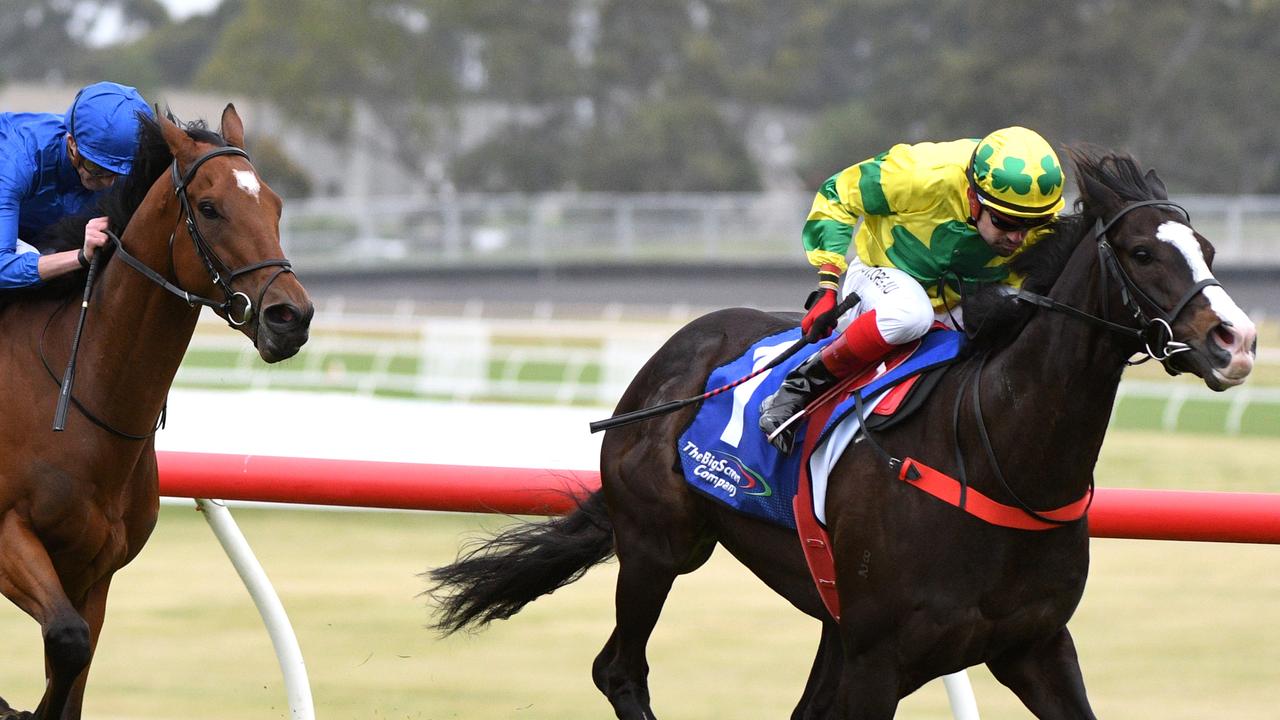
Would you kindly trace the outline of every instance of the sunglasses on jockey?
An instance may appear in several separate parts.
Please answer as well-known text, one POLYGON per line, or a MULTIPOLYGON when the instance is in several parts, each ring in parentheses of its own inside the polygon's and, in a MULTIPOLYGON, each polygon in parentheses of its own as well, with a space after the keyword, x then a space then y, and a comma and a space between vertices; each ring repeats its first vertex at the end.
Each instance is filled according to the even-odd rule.
POLYGON ((100 166, 87 158, 82 153, 76 152, 81 167, 91 178, 100 179, 115 178, 118 174, 100 166))
POLYGON ((983 206, 988 212, 992 225, 999 230, 1005 232, 1029 232, 1045 225, 1052 221, 1052 216, 1032 218, 1015 218, 1001 213, 984 204, 983 206))

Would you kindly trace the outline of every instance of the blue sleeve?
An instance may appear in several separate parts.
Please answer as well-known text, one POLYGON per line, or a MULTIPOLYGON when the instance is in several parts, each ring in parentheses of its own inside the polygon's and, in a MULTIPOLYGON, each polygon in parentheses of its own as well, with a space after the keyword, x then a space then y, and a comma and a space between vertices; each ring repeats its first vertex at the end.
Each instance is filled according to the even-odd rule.
POLYGON ((0 289, 10 289, 33 286, 41 283, 38 269, 39 253, 17 253, 16 248, 22 192, 22 185, 20 181, 15 180, 15 168, 12 162, 0 160, 0 289))

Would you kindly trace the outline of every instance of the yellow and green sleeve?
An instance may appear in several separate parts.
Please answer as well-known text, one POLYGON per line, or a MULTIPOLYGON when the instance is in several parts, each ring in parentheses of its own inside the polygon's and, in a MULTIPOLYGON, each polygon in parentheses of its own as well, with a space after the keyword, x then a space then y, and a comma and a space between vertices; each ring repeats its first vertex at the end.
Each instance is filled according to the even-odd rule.
POLYGON ((854 229, 860 216, 869 215, 887 215, 893 213, 880 183, 880 169, 884 154, 850 167, 831 177, 821 188, 816 196, 803 229, 802 238, 808 261, 817 268, 825 264, 836 265, 842 273, 847 267, 846 255, 852 240, 854 229))

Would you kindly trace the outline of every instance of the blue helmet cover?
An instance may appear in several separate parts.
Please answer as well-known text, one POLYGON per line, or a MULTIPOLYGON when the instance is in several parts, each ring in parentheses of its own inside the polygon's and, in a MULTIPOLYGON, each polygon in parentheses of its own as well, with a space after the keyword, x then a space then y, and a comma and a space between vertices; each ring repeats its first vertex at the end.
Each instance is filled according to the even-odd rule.
POLYGON ((111 82, 99 82, 82 89, 67 112, 66 123, 82 156, 109 171, 122 175, 129 174, 137 148, 140 125, 138 112, 154 118, 152 111, 135 88, 111 82))

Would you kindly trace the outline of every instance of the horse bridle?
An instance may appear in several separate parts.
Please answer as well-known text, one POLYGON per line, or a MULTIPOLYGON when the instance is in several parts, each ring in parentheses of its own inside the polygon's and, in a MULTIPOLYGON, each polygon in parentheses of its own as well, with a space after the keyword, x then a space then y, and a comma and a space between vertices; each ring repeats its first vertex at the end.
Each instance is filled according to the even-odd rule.
MULTIPOLYGON (((1165 311, 1133 281, 1120 265, 1113 247, 1107 239, 1107 231, 1129 212, 1145 206, 1160 206, 1176 208, 1190 224, 1189 214, 1178 204, 1165 200, 1148 200, 1129 203, 1105 223, 1098 217, 1088 237, 1097 239, 1104 317, 1099 317, 1048 297, 1020 289, 1013 296, 1018 300, 1072 316, 1142 342, 1146 355, 1141 361, 1125 361, 1134 365, 1152 359, 1158 360, 1172 375, 1180 372, 1166 362, 1175 355, 1192 349, 1187 344, 1173 340, 1171 325, 1190 301, 1207 287, 1221 284, 1216 279, 1208 278, 1197 282, 1185 292, 1172 309, 1165 311), (1111 321, 1108 301, 1108 282, 1119 282, 1122 303, 1139 324, 1135 327, 1111 321), (1142 308, 1139 299, 1154 310, 1155 317, 1148 315, 1142 308)), ((968 382, 976 427, 988 462, 996 479, 1021 510, 1032 518, 1051 525, 1066 526, 1079 521, 1055 519, 1033 509, 1018 496, 1006 479, 1001 469, 984 422, 981 406, 980 380, 987 356, 982 355, 970 377, 961 380, 961 390, 968 382)), ((959 475, 960 495, 959 504, 963 509, 968 486, 965 458, 960 442, 961 410, 965 392, 958 391, 953 409, 955 460, 959 475)), ((901 466, 902 460, 889 454, 874 438, 864 424, 859 425, 872 448, 895 470, 901 466)), ((854 393, 855 410, 860 418, 866 416, 860 393, 854 393)), ((1090 474, 1085 515, 1094 499, 1094 477, 1090 474)))
MULTIPOLYGON (((106 235, 115 248, 113 254, 159 287, 185 301, 190 306, 206 306, 222 312, 230 326, 238 328, 254 320, 251 338, 257 347, 260 316, 251 298, 243 292, 233 290, 230 283, 240 276, 267 267, 278 268, 263 286, 258 296, 257 306, 261 306, 266 292, 274 281, 284 272, 293 272, 290 261, 284 258, 269 259, 231 270, 211 248, 196 224, 187 193, 187 187, 200 167, 211 158, 226 155, 240 156, 252 162, 245 151, 232 145, 214 149, 198 157, 184 175, 180 172, 177 158, 172 162, 171 173, 188 233, 196 251, 215 285, 223 292, 223 302, 190 293, 170 281, 166 277, 126 251, 118 236, 107 229, 106 235), (244 299, 244 310, 237 316, 234 306, 237 297, 244 299)), ((97 256, 90 271, 81 312, 81 324, 76 328, 70 362, 66 375, 60 385, 67 400, 59 405, 54 430, 61 430, 66 402, 72 403, 94 424, 118 436, 133 440, 143 440, 152 436, 164 425, 167 406, 163 407, 150 433, 140 435, 119 430, 97 417, 70 395, 70 384, 74 376, 75 356, 92 287, 92 280, 97 263, 97 256)), ((43 338, 56 313, 49 319, 41 336, 40 355, 48 372, 55 382, 59 382, 58 376, 49 365, 43 350, 43 338)), ((177 231, 176 227, 169 238, 170 271, 173 267, 173 249, 177 231)))
MULTIPOLYGON (((155 284, 184 300, 190 306, 203 305, 223 313, 229 325, 238 329, 253 320, 252 338, 256 348, 260 318, 257 308, 262 305, 265 294, 271 285, 282 273, 293 272, 290 261, 285 258, 269 259, 231 270, 211 247, 200 231, 195 219, 186 189, 201 166, 210 159, 220 156, 240 156, 251 162, 248 153, 232 145, 214 149, 198 157, 183 176, 176 157, 171 166, 171 174, 188 234, 213 283, 223 292, 222 302, 194 294, 182 289, 126 251, 116 236, 108 234, 115 246, 114 254, 155 284), (244 292, 234 290, 230 285, 237 277, 268 267, 278 268, 262 287, 256 303, 244 292), (235 308, 237 297, 243 301, 243 309, 238 314, 235 308)), ((173 247, 177 231, 175 228, 169 240, 171 268, 173 247)))
POLYGON ((1129 360, 1126 364, 1137 365, 1152 359, 1159 361, 1171 375, 1181 372, 1167 363, 1173 356, 1193 349, 1187 344, 1173 339, 1172 324, 1190 302, 1207 287, 1221 285, 1216 279, 1211 277, 1198 281, 1183 294, 1170 310, 1165 310, 1134 282, 1120 264, 1113 247, 1107 239, 1107 232, 1121 219, 1130 212, 1141 207, 1154 206, 1172 207, 1178 210, 1189 225, 1189 214, 1182 206, 1167 200, 1145 200, 1127 204, 1107 222, 1098 217, 1088 237, 1097 239, 1103 306, 1103 317, 1098 317, 1045 296, 1022 290, 1016 292, 1014 298, 1043 308, 1064 313, 1103 327, 1115 333, 1136 339, 1142 343, 1145 356, 1138 360, 1129 360), (1138 327, 1112 322, 1107 291, 1109 282, 1119 282, 1121 302, 1137 323, 1138 327), (1154 317, 1143 310, 1142 302, 1154 310, 1154 317))

